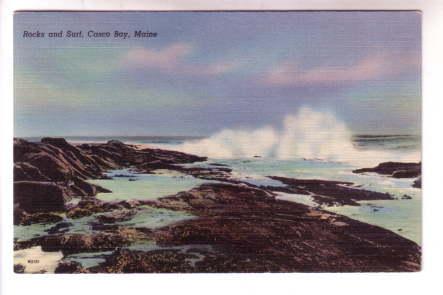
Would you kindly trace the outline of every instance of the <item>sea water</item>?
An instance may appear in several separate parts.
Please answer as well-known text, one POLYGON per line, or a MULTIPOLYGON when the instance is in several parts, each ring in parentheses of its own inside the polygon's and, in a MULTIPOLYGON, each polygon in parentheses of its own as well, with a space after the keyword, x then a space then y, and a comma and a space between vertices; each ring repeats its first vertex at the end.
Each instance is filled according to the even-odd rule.
MULTIPOLYGON (((353 135, 351 141, 356 158, 365 158, 352 161, 340 160, 333 160, 329 158, 306 158, 302 156, 284 159, 267 155, 254 155, 229 158, 224 157, 218 158, 211 157, 205 162, 189 164, 184 166, 209 166, 214 163, 227 165, 231 168, 233 177, 257 185, 283 186, 280 182, 266 176, 282 176, 295 178, 349 181, 362 188, 380 192, 387 192, 393 195, 396 200, 376 200, 359 202, 361 206, 340 206, 324 207, 324 209, 358 220, 383 227, 421 244, 421 210, 422 206, 421 189, 412 188, 413 179, 397 179, 372 173, 360 174, 351 173, 355 169, 365 167, 371 167, 383 161, 420 161, 420 137, 413 135, 353 135), (401 199, 405 194, 412 199, 401 199)), ((115 176, 119 174, 126 174, 131 177, 115 177, 111 180, 91 180, 92 183, 98 184, 112 191, 112 193, 101 193, 96 196, 103 201, 110 201, 134 199, 154 199, 190 189, 208 181, 199 179, 173 171, 161 170, 154 174, 136 174, 126 169, 122 170, 109 171, 109 176, 115 176)), ((193 137, 119 137, 125 143, 140 144, 172 150, 182 150, 186 143, 197 143, 204 139, 193 137)), ((16 238, 23 239, 43 234, 48 229, 48 225, 33 225, 33 230, 27 230, 22 227, 15 227, 16 238)), ((317 206, 308 195, 286 194, 279 193, 279 198, 302 203, 312 206, 317 206)), ((145 216, 146 212, 136 217, 137 221, 145 225, 149 223, 155 224, 158 220, 145 216)), ((77 142, 95 142, 99 138, 77 137, 72 139, 66 138, 77 142)), ((166 218, 171 222, 188 217, 184 215, 166 218)), ((115 137, 100 137, 102 143, 115 137)), ((77 227, 82 229, 81 224, 77 227)))
MULTIPOLYGON (((208 166, 212 163, 223 164, 233 169, 232 176, 241 180, 256 185, 282 186, 283 184, 278 181, 268 178, 268 176, 280 176, 307 179, 321 179, 353 182, 358 188, 381 192, 386 192, 392 194, 395 200, 376 200, 359 202, 360 206, 326 206, 322 208, 354 219, 382 227, 421 244, 421 234, 422 204, 421 189, 411 187, 415 178, 399 179, 373 173, 358 174, 351 172, 359 168, 375 166, 380 163, 386 161, 419 162, 421 157, 420 149, 421 139, 418 135, 355 135, 351 137, 352 149, 342 151, 350 153, 345 157, 340 157, 336 160, 327 157, 331 154, 325 153, 326 157, 312 158, 306 158, 302 155, 286 159, 274 156, 265 150, 263 155, 258 155, 229 158, 210 158, 207 162, 190 164, 196 166, 208 166)), ((304 195, 279 193, 278 198, 301 203, 311 206, 318 206, 309 196, 304 195)), ((192 146, 184 144, 170 143, 172 144, 152 144, 159 147, 182 150, 182 148, 192 146)), ((211 143, 199 141, 212 148, 211 143)), ((199 140, 192 139, 193 145, 197 144, 199 140)), ((229 143, 229 149, 238 143, 229 143)), ((225 142, 217 142, 223 145, 225 142)), ((220 154, 218 149, 216 154, 220 154)))
POLYGON ((197 178, 174 171, 166 170, 160 170, 153 174, 134 173, 129 169, 122 169, 120 170, 113 170, 106 173, 113 179, 107 179, 89 180, 90 183, 96 184, 106 188, 112 191, 111 193, 99 193, 96 197, 101 200, 106 201, 117 201, 133 199, 144 200, 154 200, 160 197, 166 196, 189 190, 207 181, 202 180, 197 178), (115 177, 120 175, 125 177, 115 177))
MULTIPOLYGON (((397 179, 373 173, 355 174, 352 170, 364 167, 371 167, 383 161, 410 161, 418 162, 420 158, 420 137, 408 135, 358 135, 352 137, 352 148, 342 151, 349 154, 345 157, 338 157, 334 154, 324 153, 328 146, 320 148, 316 157, 310 158, 303 154, 288 158, 276 156, 273 152, 260 153, 261 149, 255 151, 251 154, 246 153, 233 157, 212 157, 210 152, 208 161, 183 165, 187 166, 197 166, 216 167, 212 164, 222 164, 232 168, 232 177, 256 185, 285 186, 280 182, 269 178, 268 176, 280 176, 296 178, 348 181, 363 189, 381 192, 388 192, 394 196, 395 200, 376 200, 359 202, 360 206, 323 206, 323 209, 361 221, 382 227, 421 244, 421 210, 422 206, 421 189, 411 187, 414 179, 397 179), (405 194, 411 198, 402 198, 405 194)), ((92 183, 100 185, 112 191, 111 193, 99 193, 96 197, 104 201, 115 201, 135 199, 151 200, 189 190, 203 183, 210 182, 174 171, 166 170, 158 170, 153 174, 140 174, 128 169, 110 171, 106 174, 113 179, 88 180, 92 183)), ((26 268, 25 272, 53 272, 59 261, 79 261, 85 268, 99 264, 111 252, 85 253, 74 254, 63 257, 60 252, 43 253, 39 247, 15 251, 15 263, 25 264, 26 268), (35 258, 36 252, 43 263, 38 269, 30 265, 25 261, 30 255, 35 258)), ((131 220, 118 223, 123 226, 157 228, 195 217, 188 213, 144 206, 131 220)), ((123 142, 173 150, 192 152, 183 148, 195 146, 204 139, 192 137, 118 137, 123 142)), ((14 236, 16 240, 25 240, 46 235, 53 224, 33 224, 28 226, 14 226, 14 236)), ((66 233, 90 234, 94 232, 91 226, 98 214, 77 219, 64 218, 71 224, 66 233)), ((309 195, 278 193, 277 198, 316 207, 318 206, 309 195)), ((129 246, 134 249, 148 251, 160 248, 153 240, 129 246)), ((116 137, 84 138, 67 139, 72 142, 105 142, 116 137)), ((210 143, 209 147, 219 148, 219 141, 215 144, 210 143)), ((220 155, 219 150, 214 155, 220 155)), ((207 155, 195 153, 201 156, 207 155)))

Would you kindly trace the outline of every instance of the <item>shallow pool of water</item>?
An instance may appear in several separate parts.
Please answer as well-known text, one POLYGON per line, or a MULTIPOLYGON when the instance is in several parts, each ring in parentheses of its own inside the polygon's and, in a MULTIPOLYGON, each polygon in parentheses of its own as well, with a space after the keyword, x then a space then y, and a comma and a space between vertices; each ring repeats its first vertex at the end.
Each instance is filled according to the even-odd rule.
POLYGON ((131 173, 129 169, 125 169, 121 170, 115 170, 107 174, 112 177, 119 174, 127 175, 132 177, 115 177, 109 180, 91 180, 88 182, 99 185, 112 191, 111 193, 99 193, 96 197, 104 201, 114 201, 134 199, 145 200, 153 200, 161 197, 175 194, 181 191, 186 191, 195 187, 209 181, 196 178, 173 171, 168 174, 166 170, 162 170, 159 174, 137 174, 131 173))

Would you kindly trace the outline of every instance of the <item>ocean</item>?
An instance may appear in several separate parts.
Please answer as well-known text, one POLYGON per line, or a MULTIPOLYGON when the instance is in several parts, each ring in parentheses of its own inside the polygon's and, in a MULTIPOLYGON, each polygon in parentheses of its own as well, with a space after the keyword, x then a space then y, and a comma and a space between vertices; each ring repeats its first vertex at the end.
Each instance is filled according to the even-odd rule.
MULTIPOLYGON (((341 206, 325 207, 324 209, 348 216, 355 219, 383 227, 421 244, 421 189, 412 188, 413 179, 397 179, 372 173, 363 175, 352 173, 354 169, 365 167, 371 167, 385 161, 401 161, 416 162, 420 161, 420 155, 421 137, 416 135, 353 135, 351 139, 352 151, 352 157, 345 155, 338 160, 319 157, 321 153, 309 159, 303 155, 299 157, 283 158, 259 155, 231 157, 209 157, 208 162, 191 164, 197 166, 203 166, 214 162, 226 165, 233 169, 233 177, 258 185, 282 185, 278 181, 272 180, 266 176, 282 176, 296 178, 304 178, 351 181, 365 189, 393 194, 398 199, 360 202, 360 206, 341 206), (412 199, 401 199, 405 195, 412 197, 412 199)), ((124 179, 106 180, 97 180, 91 181, 113 190, 112 194, 101 194, 97 197, 105 200, 139 198, 155 198, 189 189, 207 181, 166 171, 161 171, 156 175, 144 175, 139 177, 139 181, 129 182, 124 179)), ((192 152, 188 147, 202 143, 206 144, 212 137, 172 136, 131 136, 71 137, 67 136, 67 141, 74 143, 103 142, 114 139, 127 143, 145 145, 159 148, 192 152)), ((314 206, 310 196, 281 194, 281 198, 314 206)), ((32 141, 37 141, 41 138, 26 138, 32 141)), ((202 157, 206 154, 197 153, 202 157)))
MULTIPOLYGON (((351 151, 352 155, 343 154, 339 157, 321 149, 311 157, 303 153, 289 157, 278 157, 279 154, 262 149, 256 150, 251 154, 240 153, 235 157, 228 149, 227 156, 219 157, 211 156, 212 145, 217 148, 216 156, 228 143, 212 143, 213 137, 157 136, 64 137, 70 142, 76 144, 82 143, 105 142, 112 139, 116 139, 126 143, 166 149, 193 152, 193 147, 197 147, 198 155, 207 156, 200 151, 208 151, 209 155, 207 162, 185 164, 191 166, 205 166, 216 163, 231 167, 233 177, 255 185, 266 185, 279 186, 283 184, 266 176, 282 176, 296 178, 349 181, 364 189, 381 192, 388 192, 394 196, 395 200, 379 200, 358 202, 360 206, 322 206, 322 209, 347 216, 354 219, 382 227, 421 244, 422 207, 422 198, 421 189, 411 187, 414 179, 397 179, 373 173, 355 174, 352 170, 365 167, 371 167, 385 161, 401 161, 416 162, 420 161, 421 137, 414 135, 353 135, 348 143, 344 143, 344 153, 351 151), (402 198, 405 194, 411 198, 402 198)), ((133 174, 129 169, 109 171, 107 175, 128 174, 138 181, 130 181, 126 178, 115 177, 111 180, 89 180, 108 189, 113 193, 98 193, 97 198, 106 201, 138 199, 154 199, 187 190, 209 181, 167 170, 159 170, 154 174, 133 174)), ((187 213, 147 207, 130 221, 132 225, 153 228, 157 228, 182 220, 195 217, 187 213)), ((47 234, 51 224, 35 224, 27 226, 14 226, 15 240, 25 240, 47 234)), ((63 259, 78 261, 83 265, 92 266, 104 261, 103 257, 108 253, 83 253, 66 257, 63 259)), ((94 216, 83 217, 83 218, 66 220, 71 223, 70 233, 91 233, 90 223, 94 216)), ((315 207, 319 206, 309 196, 284 193, 278 193, 278 198, 315 207)), ((25 259, 29 256, 49 255, 36 248, 32 248, 27 252, 16 252, 16 260, 25 259)), ((137 249, 152 250, 159 246, 151 243, 140 245, 132 245, 137 249)), ((57 262, 59 253, 54 253, 46 260, 57 262)), ((25 139, 32 141, 40 141, 39 137, 25 139)), ((323 142, 324 147, 328 148, 328 142, 323 142)), ((298 145, 292 148, 302 151, 298 145)), ((234 147, 239 143, 229 143, 234 147)), ((73 198, 72 202, 79 201, 73 198)))

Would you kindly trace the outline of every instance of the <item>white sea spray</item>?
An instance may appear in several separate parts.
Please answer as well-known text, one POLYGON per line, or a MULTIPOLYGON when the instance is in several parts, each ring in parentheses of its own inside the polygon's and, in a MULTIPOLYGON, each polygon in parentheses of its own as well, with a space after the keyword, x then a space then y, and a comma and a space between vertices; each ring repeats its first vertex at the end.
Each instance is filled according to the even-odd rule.
POLYGON ((355 146, 352 140, 352 133, 348 127, 331 112, 320 112, 304 106, 295 115, 287 115, 284 119, 281 127, 266 126, 255 129, 224 129, 204 139, 188 141, 174 148, 181 151, 221 159, 246 158, 257 156, 282 160, 299 159, 305 159, 344 162, 359 165, 374 165, 386 161, 419 161, 421 154, 417 151, 364 150, 355 146))

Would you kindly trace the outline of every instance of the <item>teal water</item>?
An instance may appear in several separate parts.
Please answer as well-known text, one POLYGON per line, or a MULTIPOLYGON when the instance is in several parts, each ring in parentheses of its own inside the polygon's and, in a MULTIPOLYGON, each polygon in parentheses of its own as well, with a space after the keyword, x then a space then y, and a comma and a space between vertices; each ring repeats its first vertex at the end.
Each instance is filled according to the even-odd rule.
MULTIPOLYGON (((244 160, 211 160, 221 163, 230 165, 234 170, 234 175, 245 181, 258 185, 282 185, 278 181, 270 180, 265 176, 274 175, 296 178, 349 181, 364 189, 381 192, 387 192, 393 195, 397 200, 379 200, 360 202, 360 206, 343 206, 323 207, 323 209, 350 217, 354 219, 383 227, 421 244, 421 234, 422 204, 421 189, 412 188, 413 179, 397 179, 375 174, 358 174, 352 173, 352 169, 362 168, 345 163, 302 160, 283 161, 261 158, 244 160), (409 196, 413 199, 401 199, 405 195, 409 196)), ((280 198, 312 206, 316 204, 311 201, 309 196, 283 194, 280 198)))
MULTIPOLYGON (((224 164, 233 169, 232 177, 257 185, 283 186, 283 184, 266 176, 282 176, 295 178, 336 180, 349 181, 362 188, 375 191, 392 193, 396 199, 360 202, 360 206, 343 206, 323 207, 323 209, 361 221, 380 226, 421 244, 422 204, 421 189, 411 188, 413 179, 396 179, 375 174, 369 174, 361 175, 352 173, 353 169, 372 166, 362 166, 361 164, 325 161, 320 159, 300 159, 282 160, 270 158, 259 158, 254 157, 238 159, 210 159, 206 162, 190 164, 184 166, 208 166, 212 163, 224 164), (402 195, 408 195, 412 199, 402 199, 402 195)), ((159 170, 154 174, 135 174, 128 169, 109 171, 109 176, 114 176, 113 180, 90 180, 90 182, 110 189, 113 193, 100 193, 96 197, 104 201, 116 201, 134 199, 151 200, 189 190, 199 185, 210 181, 199 179, 173 171, 159 170), (129 177, 114 177, 119 174, 131 175, 129 177)), ((149 207, 146 206, 140 209, 133 219, 118 224, 131 227, 136 226, 151 228, 157 228, 195 217, 187 213, 149 207)), ((393 151, 409 149, 417 150, 417 140, 409 137, 399 136, 377 137, 361 136, 354 139, 357 146, 383 151, 393 151)), ((18 240, 25 240, 49 234, 47 232, 54 224, 35 224, 28 226, 14 226, 14 237, 18 240)), ((93 215, 74 220, 66 218, 64 220, 73 224, 68 228, 69 233, 92 233, 91 223, 98 215, 93 215)), ((63 260, 73 260, 81 262, 85 267, 96 265, 104 260, 104 256, 110 253, 85 253, 63 257, 63 260)), ((317 205, 309 196, 303 195, 279 193, 278 198, 316 207, 317 205)), ((129 246, 134 249, 148 251, 160 248, 152 240, 129 246)), ((173 150, 180 145, 180 139, 174 138, 171 144, 167 145, 167 139, 161 138, 161 148, 168 147, 173 150)), ((60 254, 54 255, 50 263, 51 268, 60 254)), ((79 199, 75 199, 71 202, 75 203, 79 199)), ((376 152, 371 155, 378 156, 376 152)))
POLYGON ((159 174, 134 174, 128 169, 110 171, 108 175, 112 177, 119 174, 130 175, 132 177, 115 177, 111 180, 90 180, 89 182, 106 188, 112 191, 112 193, 99 193, 96 198, 106 201, 115 201, 132 199, 147 200, 153 200, 157 198, 169 195, 176 194, 177 192, 189 190, 207 181, 199 179, 173 171, 160 171, 159 174), (136 181, 129 181, 130 178, 136 181))
MULTIPOLYGON (((246 159, 210 159, 206 162, 187 164, 183 166, 211 166, 212 162, 226 165, 233 169, 232 176, 236 178, 255 185, 263 185, 280 186, 284 184, 266 177, 271 175, 298 178, 349 181, 364 189, 381 192, 387 192, 393 195, 397 200, 379 200, 364 202, 360 202, 360 206, 342 206, 324 207, 323 209, 361 221, 380 226, 421 244, 421 214, 422 206, 421 189, 412 188, 413 179, 397 179, 375 174, 354 174, 351 170, 362 167, 350 163, 336 162, 330 162, 319 160, 279 160, 267 158, 250 158, 246 159), (405 195, 409 196, 413 199, 401 199, 405 195)), ((130 181, 126 178, 115 178, 111 181, 107 180, 96 180, 92 182, 113 190, 112 194, 98 194, 99 198, 106 201, 136 198, 137 199, 154 199, 162 196, 174 194, 179 191, 185 191, 208 181, 198 179, 178 173, 169 171, 159 171, 160 174, 151 175, 149 174, 137 175, 138 181, 130 181)), ((316 206, 308 196, 298 195, 283 195, 279 197, 312 206, 316 206)), ((113 171, 114 174, 129 174, 128 170, 113 171)), ((139 220, 142 224, 148 224, 152 221, 144 222, 139 220)))

